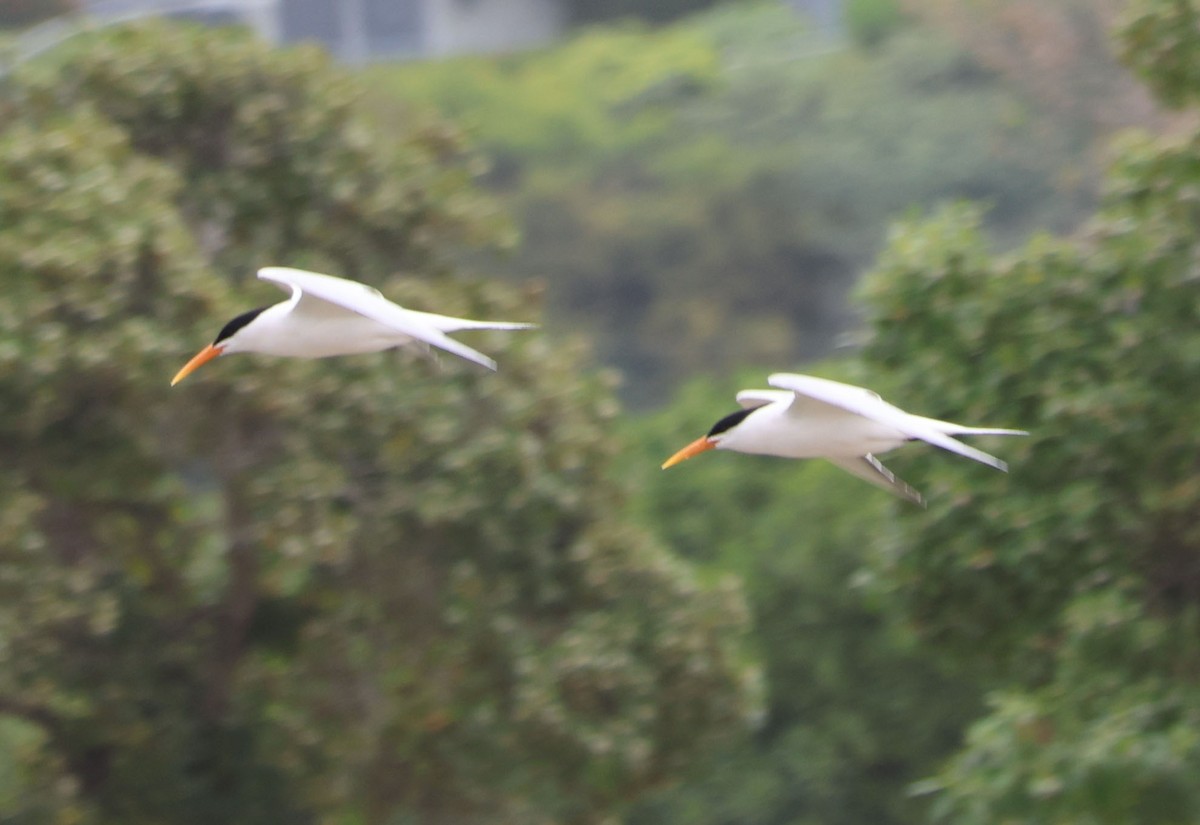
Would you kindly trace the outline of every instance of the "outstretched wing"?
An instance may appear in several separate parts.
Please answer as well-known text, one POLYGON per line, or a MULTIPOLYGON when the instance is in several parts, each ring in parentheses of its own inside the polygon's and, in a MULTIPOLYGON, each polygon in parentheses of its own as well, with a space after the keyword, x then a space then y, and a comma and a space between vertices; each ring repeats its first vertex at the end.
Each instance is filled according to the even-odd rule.
POLYGON ((358 282, 307 271, 284 267, 266 267, 258 270, 258 277, 292 291, 294 304, 298 311, 307 311, 305 303, 312 299, 334 305, 358 314, 391 328, 406 336, 438 347, 490 369, 496 370, 495 360, 451 338, 421 315, 427 314, 410 311, 386 299, 378 290, 358 282))
POLYGON ((919 492, 898 478, 871 454, 857 457, 829 457, 827 460, 846 471, 911 502, 925 507, 925 503, 919 492))
POLYGON ((257 274, 259 278, 275 284, 285 291, 294 293, 299 290, 329 302, 344 306, 343 300, 353 300, 356 295, 360 299, 387 300, 377 289, 359 282, 337 277, 288 267, 273 267, 260 268, 257 274))
POLYGON ((1003 471, 1007 471, 1007 465, 998 458, 963 443, 942 432, 933 420, 911 415, 885 401, 877 394, 868 390, 825 379, 796 374, 775 373, 767 381, 773 386, 792 391, 799 396, 853 413, 893 428, 911 438, 918 439, 1003 471))
POLYGON ((743 409, 752 409, 774 403, 789 405, 796 397, 794 393, 776 390, 742 390, 737 393, 736 400, 743 409))

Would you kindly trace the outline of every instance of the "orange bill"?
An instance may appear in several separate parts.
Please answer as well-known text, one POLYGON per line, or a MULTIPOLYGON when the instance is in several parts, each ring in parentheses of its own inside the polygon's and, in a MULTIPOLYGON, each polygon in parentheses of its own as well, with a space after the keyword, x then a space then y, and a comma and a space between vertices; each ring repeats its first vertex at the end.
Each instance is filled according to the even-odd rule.
POLYGON ((666 469, 685 460, 705 451, 715 448, 716 442, 710 440, 707 436, 703 436, 680 450, 671 457, 662 465, 662 469, 666 469))
POLYGON ((175 376, 171 382, 172 387, 192 372, 204 364, 222 354, 224 348, 213 345, 209 345, 194 356, 175 376))

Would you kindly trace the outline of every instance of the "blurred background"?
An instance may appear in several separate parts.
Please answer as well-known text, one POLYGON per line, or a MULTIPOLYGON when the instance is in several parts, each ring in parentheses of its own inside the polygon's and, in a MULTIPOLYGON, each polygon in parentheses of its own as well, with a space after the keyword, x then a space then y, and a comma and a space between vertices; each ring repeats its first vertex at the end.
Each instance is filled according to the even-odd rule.
POLYGON ((1190 0, 759 0, 0 0, 0 823, 134 823, 851 825, 1200 822, 1200 319, 1200 7, 1190 0), (660 462, 735 408, 733 393, 786 369, 867 385, 921 415, 1033 432, 992 448, 1012 465, 1008 476, 917 446, 887 461, 930 501, 923 511, 821 463, 720 454, 661 473, 660 462), (309 362, 250 356, 219 360, 172 390, 169 377, 232 316, 282 297, 252 273, 274 263, 366 280, 403 305, 454 315, 536 321, 537 333, 465 332, 462 339, 498 358, 499 373, 391 353, 309 362))

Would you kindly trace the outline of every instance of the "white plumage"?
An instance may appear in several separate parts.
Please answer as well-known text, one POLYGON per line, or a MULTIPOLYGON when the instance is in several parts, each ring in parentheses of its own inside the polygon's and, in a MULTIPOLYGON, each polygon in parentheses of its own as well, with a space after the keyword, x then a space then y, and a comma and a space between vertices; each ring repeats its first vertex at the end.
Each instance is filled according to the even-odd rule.
POLYGON ((292 268, 268 267, 258 270, 258 277, 291 292, 290 300, 242 314, 225 325, 214 342, 195 356, 174 378, 173 385, 208 360, 226 354, 249 352, 286 357, 317 358, 379 351, 416 343, 435 346, 493 370, 497 364, 488 356, 450 337, 446 333, 470 329, 525 329, 533 324, 474 320, 406 309, 384 297, 377 289, 355 281, 292 268))
POLYGON ((919 494, 885 468, 875 456, 911 440, 921 440, 1003 471, 1008 470, 1004 461, 953 438, 959 435, 1028 435, 1022 430, 971 427, 910 414, 887 402, 870 390, 816 377, 785 373, 772 374, 767 382, 777 390, 743 390, 736 395, 742 410, 720 419, 708 434, 686 446, 662 465, 666 468, 709 449, 726 449, 738 452, 796 458, 825 458, 845 470, 912 501, 922 503, 919 494))

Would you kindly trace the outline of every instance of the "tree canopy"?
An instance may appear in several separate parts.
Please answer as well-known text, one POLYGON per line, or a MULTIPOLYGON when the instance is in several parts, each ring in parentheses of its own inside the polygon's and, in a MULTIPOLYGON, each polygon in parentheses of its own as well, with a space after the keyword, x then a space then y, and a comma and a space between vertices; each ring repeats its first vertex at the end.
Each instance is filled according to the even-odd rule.
POLYGON ((269 290, 248 277, 263 263, 304 266, 366 280, 406 305, 469 316, 533 318, 538 296, 455 272, 456 247, 494 240, 502 227, 493 204, 472 187, 471 159, 450 127, 431 122, 388 135, 371 128, 354 85, 314 50, 272 52, 241 34, 150 24, 87 37, 10 85, 0 140, 0 400, 8 413, 0 421, 0 698, 4 819, 15 822, 341 822, 600 821, 641 791, 674 777, 705 744, 745 725, 753 708, 753 672, 738 644, 746 625, 738 588, 729 580, 707 584, 620 515, 626 493, 609 472, 615 444, 611 380, 584 367, 580 347, 532 334, 481 334, 472 342, 499 356, 501 373, 386 354, 318 363, 231 357, 172 390, 168 377, 220 324, 269 290))
MULTIPOLYGON (((970 727, 966 748, 925 788, 937 792, 935 812, 945 822, 1186 822, 1200 816, 1200 793, 1194 780, 1200 764, 1197 619, 1200 488, 1194 427, 1200 347, 1196 266, 1200 245, 1195 197, 1200 132, 1169 139, 1129 138, 1121 146, 1098 213, 1076 240, 1037 239, 1012 256, 992 256, 980 233, 978 212, 956 208, 923 223, 901 225, 865 290, 873 331, 864 359, 936 416, 949 414, 1026 426, 1034 436, 1009 448, 1014 477, 983 477, 958 464, 932 465, 914 481, 954 504, 934 520, 905 513, 901 530, 875 562, 927 643, 991 675, 990 713, 970 727)), ((1200 50, 1200 29, 1179 3, 1139 3, 1123 35, 1131 60, 1153 78, 1154 87, 1180 103, 1195 96, 1185 81, 1200 50)))

